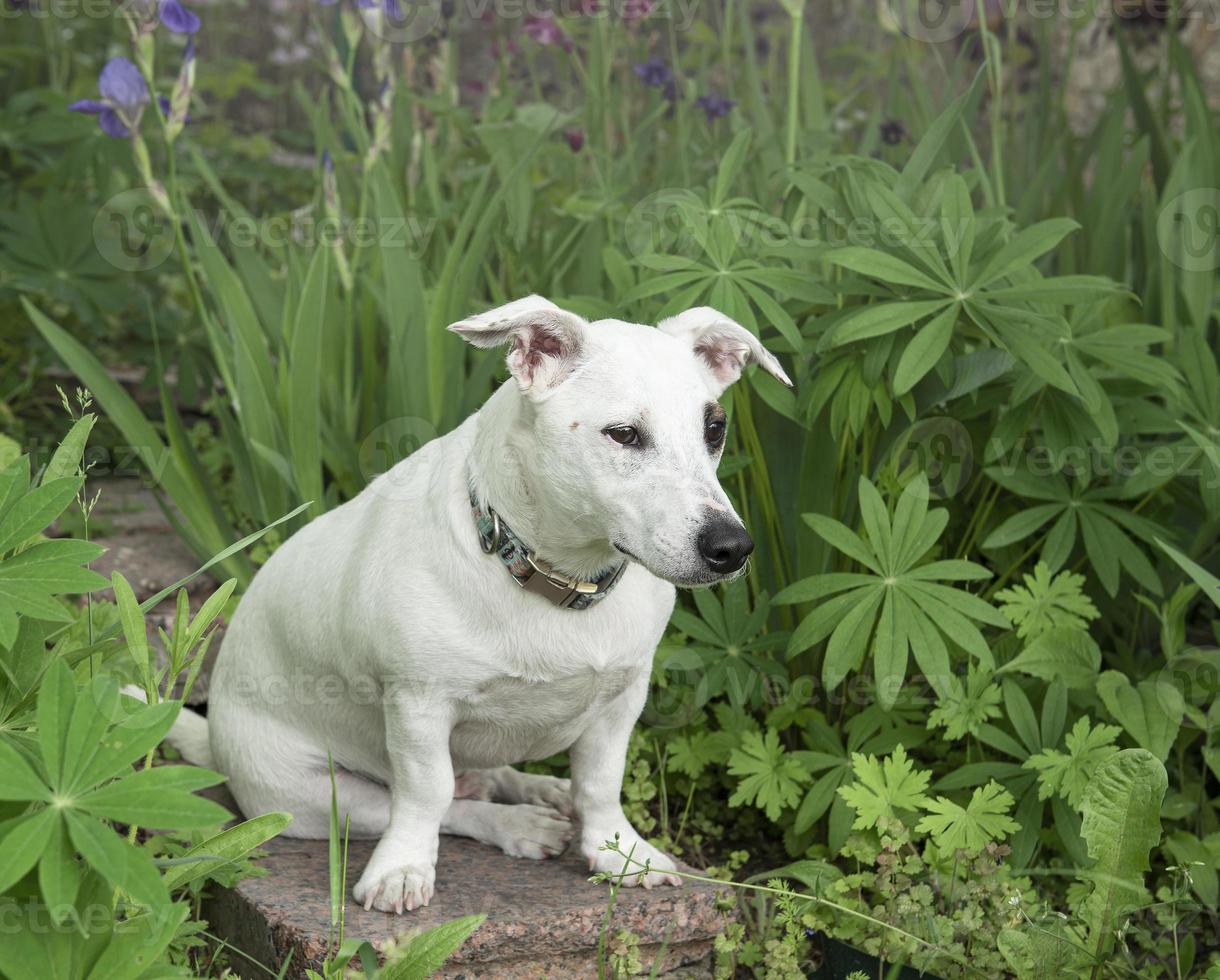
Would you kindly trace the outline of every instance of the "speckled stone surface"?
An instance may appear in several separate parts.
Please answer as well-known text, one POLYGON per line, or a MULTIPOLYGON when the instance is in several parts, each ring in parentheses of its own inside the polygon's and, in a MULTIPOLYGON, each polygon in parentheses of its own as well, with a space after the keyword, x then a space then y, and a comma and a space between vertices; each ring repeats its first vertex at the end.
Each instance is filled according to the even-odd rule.
MULTIPOLYGON (((573 850, 549 862, 510 858, 495 849, 462 838, 441 837, 435 897, 429 907, 400 917, 358 907, 350 897, 350 887, 372 850, 372 841, 353 841, 349 848, 349 894, 345 935, 369 940, 380 949, 387 940, 462 916, 483 913, 489 916, 439 975, 454 978, 580 980, 597 977, 597 949, 608 902, 609 886, 589 883, 586 863, 573 850)), ((265 876, 241 882, 235 890, 221 894, 206 913, 218 935, 260 961, 278 968, 292 952, 288 977, 300 977, 324 958, 330 920, 326 842, 280 839, 266 844, 265 876)), ((725 917, 715 906, 720 887, 688 881, 682 888, 620 889, 607 932, 608 937, 626 929, 638 937, 646 976, 662 944, 666 944, 659 976, 701 979, 712 975, 712 939, 724 929, 725 917)))

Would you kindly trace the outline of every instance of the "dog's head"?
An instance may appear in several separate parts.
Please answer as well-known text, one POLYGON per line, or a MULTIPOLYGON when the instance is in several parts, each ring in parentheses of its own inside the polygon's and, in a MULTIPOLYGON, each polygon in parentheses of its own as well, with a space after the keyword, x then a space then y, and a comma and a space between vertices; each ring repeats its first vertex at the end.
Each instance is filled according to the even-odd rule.
POLYGON ((651 327, 608 319, 591 323, 535 295, 456 323, 449 328, 479 348, 508 344, 507 365, 521 394, 520 426, 530 493, 541 515, 569 522, 573 536, 602 543, 641 563, 654 574, 680 586, 704 585, 734 576, 742 570, 754 544, 715 475, 726 438, 726 417, 717 399, 751 362, 791 385, 779 363, 748 330, 711 307, 693 308, 651 327))

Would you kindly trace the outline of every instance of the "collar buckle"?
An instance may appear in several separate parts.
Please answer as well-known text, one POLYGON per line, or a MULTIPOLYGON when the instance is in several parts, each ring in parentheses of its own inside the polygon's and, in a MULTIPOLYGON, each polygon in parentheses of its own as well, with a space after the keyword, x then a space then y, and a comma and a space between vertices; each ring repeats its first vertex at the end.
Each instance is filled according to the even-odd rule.
POLYGON ((531 570, 528 576, 518 580, 518 584, 525 590, 545 597, 561 608, 566 608, 581 595, 592 595, 598 592, 598 586, 594 583, 578 580, 556 572, 531 553, 526 553, 524 557, 531 570))
POLYGON ((560 573, 543 560, 535 556, 501 519, 493 507, 480 505, 472 485, 470 493, 470 502, 481 550, 486 554, 495 555, 508 571, 516 584, 524 590, 541 596, 560 608, 583 610, 603 599, 620 580, 627 564, 625 560, 602 573, 596 581, 585 581, 560 573))

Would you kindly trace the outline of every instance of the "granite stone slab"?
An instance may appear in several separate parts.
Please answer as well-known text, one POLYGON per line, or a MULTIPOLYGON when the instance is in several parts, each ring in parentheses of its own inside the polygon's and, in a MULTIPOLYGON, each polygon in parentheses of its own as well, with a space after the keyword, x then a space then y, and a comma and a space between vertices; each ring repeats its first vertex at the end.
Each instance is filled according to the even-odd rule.
MULTIPOLYGON (((609 886, 589 882, 586 862, 572 849, 557 859, 542 861, 510 858, 495 849, 463 838, 441 837, 435 897, 429 907, 399 916, 362 909, 350 897, 350 888, 372 850, 374 841, 350 842, 346 936, 370 940, 380 951, 387 940, 463 916, 484 913, 489 919, 467 941, 439 976, 455 978, 582 980, 599 977, 597 948, 608 906, 609 886)), ((264 846, 266 876, 241 881, 234 890, 222 892, 205 911, 214 931, 245 953, 276 969, 292 954, 288 978, 302 977, 306 968, 316 968, 325 955, 330 924, 327 842, 280 838, 264 846)), ((664 958, 658 975, 673 978, 704 978, 712 976, 712 942, 727 922, 717 903, 723 887, 688 881, 682 888, 620 889, 605 933, 610 937, 625 929, 637 936, 646 976, 664 943, 664 958)), ((232 965, 240 972, 243 962, 232 956, 232 965)))

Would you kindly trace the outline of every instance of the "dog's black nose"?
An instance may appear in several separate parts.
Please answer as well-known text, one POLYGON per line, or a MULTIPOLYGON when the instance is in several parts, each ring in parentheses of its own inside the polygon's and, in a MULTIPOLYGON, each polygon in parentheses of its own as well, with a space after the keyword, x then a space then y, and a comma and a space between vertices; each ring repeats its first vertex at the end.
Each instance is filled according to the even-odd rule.
POLYGON ((729 574, 741 568, 754 548, 753 540, 744 527, 735 520, 723 518, 717 518, 707 524, 699 534, 697 541, 699 551, 709 568, 718 574, 729 574))

